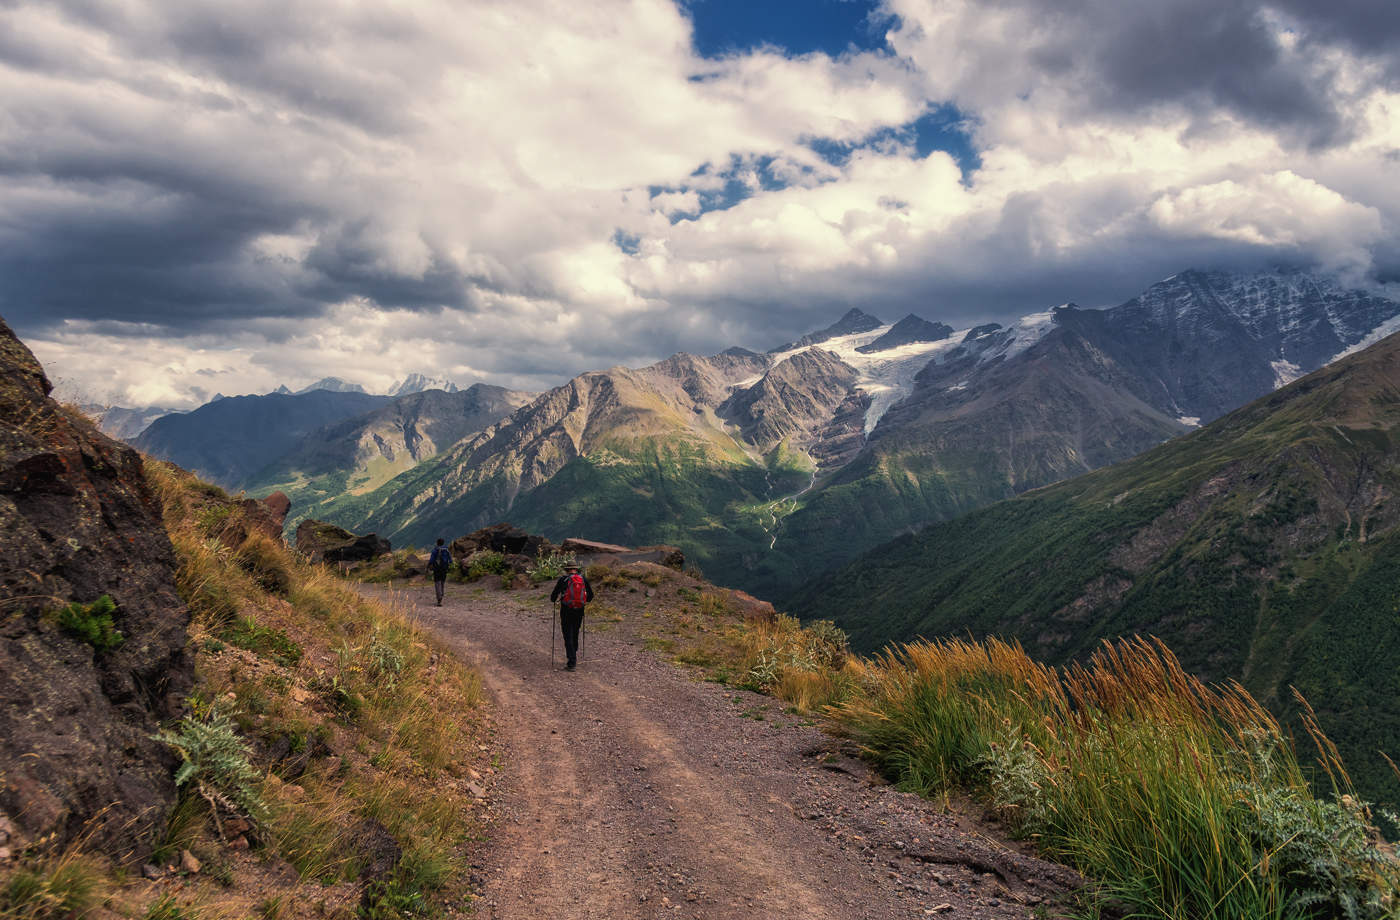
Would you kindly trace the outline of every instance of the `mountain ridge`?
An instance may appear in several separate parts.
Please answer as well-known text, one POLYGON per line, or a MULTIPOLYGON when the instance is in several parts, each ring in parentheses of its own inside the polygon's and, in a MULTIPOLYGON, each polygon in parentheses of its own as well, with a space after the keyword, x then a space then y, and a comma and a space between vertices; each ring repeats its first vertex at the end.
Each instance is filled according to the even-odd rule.
POLYGON ((834 617, 861 650, 914 636, 962 633, 1015 637, 1035 656, 1058 663, 1085 656, 1104 638, 1148 633, 1166 640, 1188 668, 1212 680, 1236 679, 1276 711, 1298 714, 1287 689, 1295 685, 1311 700, 1369 794, 1395 803, 1400 793, 1374 748, 1400 737, 1400 658, 1388 638, 1394 612, 1400 605, 1400 433, 1400 335, 1393 335, 1139 457, 984 508, 883 545, 793 596, 793 605, 814 617, 834 617))
POLYGON ((1116 307, 1090 310, 1068 304, 1029 314, 1007 326, 988 322, 961 331, 911 315, 890 326, 855 308, 829 326, 764 354, 737 347, 704 358, 681 352, 647 367, 587 372, 458 444, 438 443, 427 465, 337 484, 327 478, 317 497, 318 513, 345 526, 387 533, 398 542, 430 539, 440 530, 509 516, 546 533, 570 526, 616 542, 681 542, 712 576, 779 601, 816 572, 905 532, 1132 455, 1268 391, 1286 375, 1305 372, 1318 355, 1353 346, 1400 313, 1397 303, 1295 271, 1236 276, 1186 270, 1116 307))

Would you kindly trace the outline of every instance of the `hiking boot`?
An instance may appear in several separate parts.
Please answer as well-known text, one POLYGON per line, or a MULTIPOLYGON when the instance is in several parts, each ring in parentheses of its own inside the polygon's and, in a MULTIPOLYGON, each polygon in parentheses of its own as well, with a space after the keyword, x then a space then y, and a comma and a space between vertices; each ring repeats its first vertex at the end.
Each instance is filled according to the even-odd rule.
POLYGON ((566 671, 574 671, 576 668, 576 663, 571 661, 566 664, 566 671))

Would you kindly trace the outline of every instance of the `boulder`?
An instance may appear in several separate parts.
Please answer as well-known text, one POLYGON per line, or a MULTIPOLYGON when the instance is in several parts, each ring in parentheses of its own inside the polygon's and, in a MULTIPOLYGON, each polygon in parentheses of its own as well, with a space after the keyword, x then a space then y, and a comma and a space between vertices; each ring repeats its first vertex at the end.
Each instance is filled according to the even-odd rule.
POLYGON ((590 555, 601 555, 605 554, 614 555, 629 553, 633 550, 629 547, 575 538, 567 538, 559 545, 560 552, 577 556, 590 555))
POLYGON ((738 589, 729 589, 727 593, 730 604, 744 615, 746 619, 768 622, 774 622, 777 618, 777 613, 773 604, 755 597, 738 589))
POLYGON ((189 614, 176 591, 174 553, 162 521, 160 502, 145 479, 142 456, 99 432, 93 424, 49 398, 51 386, 37 360, 0 319, 0 533, 0 732, 0 819, 7 816, 21 836, 35 841, 51 835, 59 846, 86 833, 94 846, 135 859, 149 851, 150 831, 163 825, 177 793, 172 779, 177 757, 153 737, 161 721, 177 716, 193 680, 193 657, 187 651, 189 614), (54 612, 70 603, 92 604, 106 594, 116 604, 110 618, 122 641, 102 651, 61 627, 54 612))
POLYGON ((657 545, 653 546, 641 547, 634 550, 639 561, 652 561, 675 570, 680 571, 684 569, 685 559, 683 552, 677 547, 668 545, 657 545))
POLYGON ((454 558, 463 559, 482 549, 509 555, 521 555, 536 558, 554 551, 555 546, 542 536, 532 534, 505 521, 476 531, 452 541, 451 550, 454 558))
POLYGON ((336 525, 307 518, 299 524, 295 536, 296 549, 313 563, 353 563, 371 560, 391 551, 390 541, 373 534, 357 535, 336 525))
POLYGON ((244 512, 244 516, 251 528, 265 534, 275 540, 281 541, 286 517, 290 509, 290 500, 284 493, 277 491, 263 499, 248 499, 241 502, 244 512))
POLYGON ((661 545, 633 548, 570 537, 564 540, 560 547, 561 552, 572 555, 583 565, 594 564, 623 565, 633 562, 652 562, 678 570, 683 570, 685 559, 682 551, 675 546, 661 545))

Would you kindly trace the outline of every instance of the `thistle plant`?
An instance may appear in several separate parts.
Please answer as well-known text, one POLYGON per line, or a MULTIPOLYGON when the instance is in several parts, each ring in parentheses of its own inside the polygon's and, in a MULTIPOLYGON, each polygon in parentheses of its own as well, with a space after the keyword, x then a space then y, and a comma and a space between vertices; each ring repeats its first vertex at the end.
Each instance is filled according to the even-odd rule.
POLYGON ((174 748, 184 759, 174 776, 177 788, 190 784, 212 806, 217 824, 219 806, 231 812, 242 813, 260 824, 269 818, 268 809, 260 793, 261 775, 250 763, 250 750, 236 732, 229 716, 221 710, 214 710, 203 720, 187 716, 179 721, 173 730, 164 729, 152 737, 174 748))

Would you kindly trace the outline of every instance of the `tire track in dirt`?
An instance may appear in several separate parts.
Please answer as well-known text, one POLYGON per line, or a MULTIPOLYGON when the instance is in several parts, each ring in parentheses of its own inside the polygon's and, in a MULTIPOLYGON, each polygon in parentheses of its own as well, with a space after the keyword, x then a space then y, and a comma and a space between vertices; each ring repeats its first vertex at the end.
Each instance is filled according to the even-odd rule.
POLYGON ((847 920, 923 917, 1027 918, 1035 904, 1065 888, 1067 871, 960 831, 956 820, 916 797, 882 786, 859 763, 834 753, 840 744, 762 697, 697 680, 646 651, 632 621, 588 629, 587 650, 576 673, 562 671, 562 654, 550 664, 549 635, 553 613, 541 588, 512 592, 452 585, 444 608, 432 606, 430 587, 396 595, 414 617, 481 670, 505 757, 503 777, 491 794, 491 837, 482 866, 483 883, 476 914, 491 920, 690 918, 709 920, 772 917, 847 920), (842 768, 835 772, 824 761, 838 758, 842 768))

